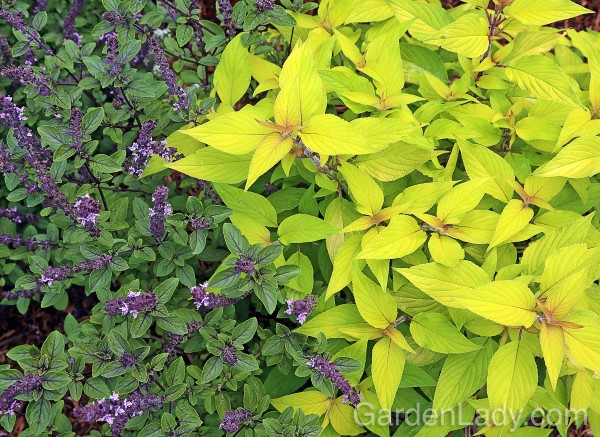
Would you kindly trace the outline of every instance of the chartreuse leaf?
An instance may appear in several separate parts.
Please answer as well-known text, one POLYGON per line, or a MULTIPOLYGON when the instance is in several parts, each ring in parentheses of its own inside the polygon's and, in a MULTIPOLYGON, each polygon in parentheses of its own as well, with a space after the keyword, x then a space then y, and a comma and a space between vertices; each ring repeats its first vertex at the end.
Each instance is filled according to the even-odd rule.
POLYGON ((462 295, 469 294, 477 287, 490 283, 490 279, 486 272, 480 267, 470 261, 462 260, 457 267, 449 267, 436 263, 419 264, 410 268, 394 268, 404 276, 416 287, 437 301, 444 305, 449 307, 462 308, 461 304, 457 302, 455 298, 462 295))
POLYGON ((600 173, 600 137, 595 136, 593 137, 583 137, 576 139, 560 150, 558 154, 551 160, 537 169, 534 174, 539 176, 548 177, 560 176, 571 178, 588 178, 600 173))
POLYGON ((372 353, 372 363, 371 368, 373 381, 377 395, 383 409, 390 409, 393 402, 401 380, 405 364, 404 351, 387 337, 383 337, 374 345, 372 353))
POLYGON ((237 155, 252 152, 262 141, 265 135, 273 131, 257 122, 254 116, 245 112, 232 112, 217 117, 204 124, 190 129, 182 130, 181 132, 213 147, 223 152, 237 155))
POLYGON ((348 7, 352 10, 345 19, 345 23, 358 23, 383 21, 393 16, 393 13, 386 0, 348 0, 348 7))
POLYGON ((559 66, 550 59, 540 55, 534 56, 526 56, 510 63, 506 69, 506 74, 509 80, 516 83, 522 89, 528 91, 536 98, 558 102, 573 106, 577 106, 581 104, 570 86, 571 81, 569 77, 561 70, 559 66))
POLYGON ((205 147, 193 154, 171 163, 164 164, 167 167, 199 179, 215 182, 235 184, 246 180, 251 160, 251 154, 229 154, 211 147, 205 147))
POLYGON ((359 271, 354 270, 352 274, 352 289, 358 309, 363 319, 376 328, 384 329, 395 322, 397 314, 396 302, 394 298, 380 287, 359 271))
POLYGON ((487 371, 489 363, 493 355, 494 348, 492 339, 477 338, 472 341, 480 345, 480 349, 465 353, 450 355, 446 358, 440 374, 433 399, 433 408, 438 411, 446 410, 454 407, 470 397, 486 383, 487 371))
POLYGON ((445 225, 459 223, 466 214, 477 206, 485 194, 489 181, 485 179, 475 179, 455 186, 442 196, 438 204, 436 215, 445 225))
POLYGON ((451 354, 456 354, 469 352, 480 349, 482 347, 469 341, 446 317, 439 313, 420 313, 413 317, 410 326, 410 331, 416 343, 420 346, 440 353, 451 354))
POLYGON ((449 24, 430 37, 425 39, 424 41, 431 44, 437 45, 449 51, 463 55, 470 58, 478 57, 484 54, 488 48, 489 40, 489 23, 483 16, 478 13, 471 13, 460 16, 456 21, 449 24))
POLYGON ((293 146, 293 142, 290 136, 282 136, 280 133, 274 132, 263 137, 262 141, 258 146, 253 155, 250 163, 248 175, 245 187, 247 189, 261 176, 281 160, 284 156, 288 154, 293 146))
POLYGON ((351 194, 356 204, 356 210, 362 214, 372 216, 379 212, 383 206, 384 198, 383 192, 377 184, 369 175, 362 172, 356 167, 348 163, 344 163, 339 169, 348 184, 351 194))
POLYGON ((246 92, 250 84, 251 77, 251 73, 249 61, 249 53, 242 43, 242 33, 231 40, 224 49, 219 62, 214 73, 214 86, 217 93, 222 102, 232 107, 246 92))
POLYGON ((449 267, 454 267, 458 266, 460 260, 465 258, 465 253, 461 245, 455 240, 447 236, 435 233, 431 235, 428 244, 429 251, 434 261, 449 267))
POLYGON ((339 231, 339 228, 319 218, 305 214, 297 214, 284 219, 280 224, 278 229, 279 241, 284 244, 309 242, 321 240, 339 231))
POLYGON ((485 147, 465 141, 458 141, 466 171, 470 179, 477 179, 479 178, 490 179, 490 183, 487 186, 487 193, 495 198, 504 202, 508 202, 512 197, 514 191, 511 183, 514 179, 514 173, 509 163, 497 154, 485 147))
POLYGON ((311 118, 303 124, 303 128, 300 132, 300 137, 309 149, 320 154, 326 155, 353 154, 361 155, 375 152, 379 150, 379 146, 368 143, 366 139, 361 132, 354 128, 352 124, 342 119, 331 114, 320 114, 311 118))
POLYGON ((543 321, 541 325, 540 334, 540 344, 549 379, 554 390, 556 390, 556 386, 564 358, 564 350, 565 338, 563 328, 559 326, 550 325, 543 321))
POLYGON ((538 374, 535 360, 529 348, 520 341, 515 341, 506 344, 498 349, 492 358, 489 365, 487 382, 490 407, 513 414, 518 413, 534 394, 537 386, 537 378, 538 374))
POLYGON ((420 227, 414 218, 404 215, 399 215, 392 218, 387 226, 363 248, 357 257, 363 259, 390 259, 399 258, 411 254, 421 246, 426 240, 426 234, 420 227))
POLYGON ((364 433, 364 429, 355 418, 355 408, 343 402, 343 398, 341 397, 331 402, 331 404, 327 416, 332 427, 338 434, 346 436, 355 436, 364 433))
POLYGON ((506 15, 509 17, 514 18, 527 25, 534 25, 539 26, 548 24, 559 21, 566 20, 583 14, 592 13, 594 12, 569 0, 516 0, 507 8, 506 15))
POLYGON ((535 297, 529 288, 520 281, 516 280, 501 280, 477 287, 472 292, 465 295, 454 297, 454 302, 458 303, 464 308, 478 315, 495 322, 507 326, 519 326, 530 327, 533 323, 537 315, 534 309, 536 305, 536 301, 535 297))
POLYGON ((261 225, 272 227, 277 226, 277 214, 275 209, 266 198, 258 194, 252 192, 248 192, 231 186, 219 183, 214 185, 215 189, 227 207, 231 208, 235 214, 240 214, 251 218, 261 225))
POLYGON ((304 125, 309 118, 318 113, 324 113, 327 102, 322 82, 317 72, 313 55, 308 44, 304 44, 296 46, 284 64, 279 77, 279 85, 281 89, 275 101, 274 110, 275 123, 280 126, 288 128, 304 125))
POLYGON ((287 407, 292 407, 295 409, 301 409, 306 414, 315 414, 321 417, 329 409, 331 400, 328 396, 316 390, 297 393, 295 393, 271 400, 271 404, 280 412, 284 411, 287 407))
POLYGON ((569 358, 581 366, 585 367, 596 372, 600 372, 600 332, 597 313, 590 313, 574 312, 569 318, 569 322, 580 326, 576 327, 564 326, 565 342, 569 352, 569 358))
POLYGON ((506 242, 524 229, 531 220, 533 218, 534 212, 530 207, 526 206, 522 200, 512 199, 507 204, 500 215, 492 238, 488 247, 488 251, 497 246, 506 242))
POLYGON ((354 235, 343 242, 335 255, 333 262, 333 271, 327 287, 326 296, 327 300, 333 295, 341 290, 351 282, 353 266, 356 264, 358 271, 363 269, 365 262, 355 258, 360 251, 361 235, 354 235))
POLYGON ((427 39, 452 22, 451 15, 438 4, 433 4, 426 2, 418 2, 410 0, 388 0, 389 5, 397 18, 401 23, 415 19, 410 28, 411 35, 419 39, 427 39))
POLYGON ((296 329, 296 332, 309 336, 316 337, 319 333, 323 333, 327 338, 343 338, 347 339, 360 338, 367 336, 371 338, 376 338, 380 336, 380 330, 372 327, 363 319, 358 310, 356 305, 352 304, 342 304, 317 315, 303 325, 296 329), (346 334, 350 329, 353 335, 346 334))

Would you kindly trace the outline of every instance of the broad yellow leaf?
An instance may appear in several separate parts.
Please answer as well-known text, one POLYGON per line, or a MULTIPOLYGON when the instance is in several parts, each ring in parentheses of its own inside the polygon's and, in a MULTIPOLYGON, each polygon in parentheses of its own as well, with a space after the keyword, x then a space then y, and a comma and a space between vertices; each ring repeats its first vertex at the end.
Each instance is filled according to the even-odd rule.
POLYGON ((390 409, 393 402, 401 380, 405 364, 404 351, 389 338, 385 337, 377 342, 373 348, 372 355, 372 363, 371 368, 373 381, 377 395, 383 409, 390 409))
POLYGON ((401 23, 412 20, 414 21, 410 28, 411 35, 421 40, 426 39, 431 36, 444 27, 452 22, 452 16, 438 4, 434 4, 426 2, 418 2, 410 0, 387 0, 396 17, 401 23))
POLYGON ((600 372, 600 329, 597 316, 590 322, 589 318, 584 318, 570 317, 569 321, 583 325, 583 327, 579 328, 564 327, 565 338, 565 342, 569 352, 569 358, 577 364, 587 368, 596 372, 600 372))
POLYGON ((450 409, 454 407, 470 397, 485 384, 487 375, 488 366, 494 351, 493 340, 479 338, 473 340, 482 346, 480 349, 470 352, 453 355, 449 355, 445 361, 440 374, 433 399, 433 408, 437 411, 450 409))
MULTIPOLYGON (((490 361, 488 372, 488 395, 491 408, 513 414, 518 413, 535 393, 537 385, 538 372, 534 357, 527 347, 519 341, 508 343, 498 349, 490 361)), ((504 415, 500 417, 510 417, 504 415)))
POLYGON ((540 331, 540 344, 548 375, 550 381, 554 390, 556 390, 556 386, 564 358, 564 350, 565 340, 562 326, 549 325, 543 320, 540 331))
POLYGON ((350 123, 355 129, 362 133, 369 143, 380 146, 378 150, 384 150, 386 146, 397 142, 420 129, 417 125, 408 123, 396 118, 379 118, 370 117, 366 118, 357 118, 350 123))
POLYGON ((376 328, 384 329, 394 323, 397 315, 397 311, 395 299, 389 294, 363 274, 355 269, 352 274, 352 291, 359 311, 364 320, 372 326, 376 328))
POLYGON ((250 84, 251 73, 248 50, 242 45, 242 33, 231 40, 224 49, 219 62, 214 73, 214 87, 221 101, 229 106, 233 106, 246 92, 250 84))
POLYGON ((566 20, 583 14, 592 13, 594 12, 569 0, 515 0, 506 11, 507 16, 518 20, 524 24, 540 26, 559 21, 566 20))
POLYGON ((316 315, 294 331, 308 336, 315 337, 321 333, 328 338, 361 339, 366 336, 370 338, 378 338, 381 334, 381 330, 374 328, 364 321, 355 304, 343 304, 316 315), (352 335, 347 334, 348 331, 352 332, 352 335))
POLYGON ((328 396, 316 390, 297 393, 295 393, 271 400, 271 404, 280 412, 291 406, 296 410, 301 409, 306 414, 315 414, 319 416, 323 415, 329 408, 331 400, 328 396))
POLYGON ((464 141, 459 141, 459 145, 466 171, 470 179, 475 179, 479 178, 490 179, 490 183, 487 186, 487 193, 495 198, 507 203, 512 197, 514 190, 510 182, 514 180, 514 173, 509 163, 497 154, 485 147, 464 141))
POLYGON ((487 185, 489 181, 485 179, 475 179, 458 185, 449 190, 439 201, 437 209, 437 216, 445 225, 459 223, 466 214, 477 206, 486 192, 487 185))
POLYGON ((521 282, 517 280, 504 280, 497 281, 478 287, 470 293, 460 296, 455 296, 454 300, 464 308, 478 315, 497 323, 507 326, 519 326, 530 327, 533 323, 537 315, 534 309, 536 305, 536 301, 535 297, 529 288, 521 282))
POLYGON ((177 161, 165 164, 166 167, 179 171, 187 175, 200 179, 215 182, 235 184, 241 182, 247 178, 251 158, 251 154, 234 155, 226 153, 211 147, 204 147, 195 153, 177 161))
POLYGON ((279 133, 275 132, 265 136, 253 154, 245 187, 247 189, 261 176, 281 160, 284 156, 288 154, 294 144, 290 136, 283 136, 279 133))
POLYGON ((489 23, 485 18, 477 13, 469 13, 461 16, 455 21, 449 24, 430 37, 424 40, 425 42, 439 46, 449 51, 463 55, 469 58, 473 58, 478 57, 484 54, 488 48, 489 40, 489 23))
POLYGON ((283 220, 279 226, 278 230, 279 240, 284 244, 299 243, 317 241, 325 238, 339 231, 339 228, 317 217, 305 214, 296 214, 283 220))
POLYGON ((459 261, 465 257, 465 253, 461 245, 454 239, 447 236, 435 233, 430 236, 428 244, 429 251, 434 261, 449 267, 454 267, 458 265, 459 261))
POLYGON ((591 278, 588 282, 588 275, 589 267, 587 266, 566 277, 554 285, 545 295, 547 299, 545 303, 546 309, 549 315, 555 320, 562 320, 573 310, 583 297, 586 289, 591 283, 591 278))
POLYGON ((504 208, 498 220, 495 231, 488 247, 488 251, 497 246, 506 242, 511 238, 524 229, 533 217, 534 213, 532 209, 524 204, 523 200, 511 199, 504 208))
POLYGON ((415 353, 414 349, 408 342, 404 335, 398 330, 395 328, 391 327, 386 329, 385 333, 388 338, 390 338, 393 343, 406 351, 411 353, 415 353))
POLYGON ((348 404, 344 403, 341 397, 334 401, 333 401, 328 412, 328 418, 334 430, 341 435, 348 436, 355 436, 364 433, 364 428, 358 424, 355 418, 355 409, 348 404))
POLYGON ((350 0, 348 5, 352 10, 346 18, 345 23, 354 23, 375 22, 385 20, 393 16, 394 15, 386 0, 350 0))
POLYGON ((576 139, 563 148, 553 159, 540 167, 535 171, 535 175, 546 177, 560 176, 570 178, 588 178, 600 173, 600 137, 596 136, 592 137, 583 137, 576 139))
POLYGON ((486 272, 480 267, 470 261, 463 260, 459 262, 458 267, 452 268, 436 263, 421 264, 410 268, 399 268, 395 269, 404 276, 416 287, 443 305, 456 308, 463 308, 455 299, 458 296, 470 294, 475 288, 489 283, 490 279, 486 272))
POLYGON ((470 352, 482 348, 470 341, 445 317, 441 313, 421 313, 413 317, 410 326, 410 331, 416 343, 423 347, 440 353, 451 354, 456 354, 470 352))
POLYGON ((357 211, 364 215, 373 216, 381 210, 384 200, 384 195, 382 190, 379 186, 368 174, 361 172, 358 168, 351 164, 346 162, 339 169, 348 184, 351 196, 354 199, 357 211))
POLYGON ((276 123, 281 126, 286 127, 303 125, 312 115, 325 112, 326 100, 323 85, 316 69, 314 58, 309 46, 305 44, 296 46, 285 62, 279 78, 280 92, 275 101, 274 114, 276 123))
POLYGON ((250 114, 243 112, 232 112, 217 117, 206 123, 191 129, 183 130, 181 132, 213 147, 221 151, 231 154, 245 154, 254 150, 262 141, 265 135, 274 131, 262 125, 250 114))
POLYGON ((426 241, 426 235, 414 218, 404 215, 399 215, 392 218, 387 226, 363 248, 357 257, 363 259, 391 259, 400 258, 414 252, 426 241))
POLYGON ((456 239, 475 244, 489 244, 497 227, 499 215, 493 211, 487 210, 475 210, 467 212, 459 224, 445 230, 446 234, 456 239))
POLYGON ((572 411, 584 411, 589 409, 597 395, 596 388, 597 381, 586 371, 578 371, 575 375, 571 389, 571 393, 569 407, 572 411))
POLYGON ((326 298, 327 300, 333 295, 341 290, 351 282, 353 265, 356 263, 358 269, 361 270, 364 266, 365 262, 355 258, 360 251, 361 235, 354 235, 345 240, 340 247, 335 255, 333 262, 333 271, 327 287, 326 298))
POLYGON ((527 56, 510 63, 506 69, 506 74, 509 80, 516 83, 522 89, 528 91, 536 98, 558 102, 573 106, 577 106, 581 105, 570 85, 571 79, 561 70, 559 66, 550 59, 540 55, 534 56, 527 56))
POLYGON ((403 190, 394 200, 392 206, 408 204, 405 212, 408 214, 419 214, 424 213, 433 207, 440 197, 452 188, 455 183, 454 181, 449 181, 445 182, 435 182, 413 185, 403 190))
POLYGON ((303 126, 300 136, 308 148, 314 152, 326 155, 330 155, 349 154, 347 155, 372 153, 378 150, 377 146, 369 144, 361 133, 354 128, 350 123, 342 119, 331 114, 322 114, 310 118, 303 126))

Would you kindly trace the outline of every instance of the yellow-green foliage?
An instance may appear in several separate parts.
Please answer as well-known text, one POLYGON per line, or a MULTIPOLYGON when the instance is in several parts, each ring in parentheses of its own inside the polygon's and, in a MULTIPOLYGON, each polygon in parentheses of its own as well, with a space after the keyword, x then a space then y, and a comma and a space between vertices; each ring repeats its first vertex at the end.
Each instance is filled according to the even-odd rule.
MULTIPOLYGON (((316 15, 293 13, 297 27, 266 30, 292 48, 283 63, 261 57, 259 47, 245 45, 247 35, 239 35, 226 47, 215 73, 215 91, 220 104, 196 125, 183 128, 172 138, 184 145, 188 156, 168 167, 211 182, 233 213, 231 220, 252 243, 286 245, 280 263, 297 263, 303 272, 279 299, 320 294, 319 305, 307 322, 295 332, 309 336, 326 335, 335 351, 359 361, 365 368, 351 378, 366 401, 378 408, 400 410, 426 400, 436 412, 483 418, 479 430, 487 436, 548 435, 549 429, 534 430, 522 422, 534 409, 586 408, 594 425, 600 419, 600 287, 600 231, 596 210, 600 204, 600 33, 563 31, 541 26, 590 12, 568 0, 495 0, 495 9, 486 9, 488 0, 466 0, 460 7, 445 11, 436 0, 322 0, 316 15), (263 193, 266 181, 280 188, 274 196, 263 193), (497 419, 497 412, 513 415, 510 424, 497 419)), ((312 389, 272 401, 279 410, 291 405, 322 416, 326 435, 391 434, 387 425, 361 419, 348 404, 312 389)), ((396 435, 441 436, 467 425, 438 416, 411 429, 403 425, 396 435)), ((570 414, 557 425, 562 434, 577 415, 570 414)))

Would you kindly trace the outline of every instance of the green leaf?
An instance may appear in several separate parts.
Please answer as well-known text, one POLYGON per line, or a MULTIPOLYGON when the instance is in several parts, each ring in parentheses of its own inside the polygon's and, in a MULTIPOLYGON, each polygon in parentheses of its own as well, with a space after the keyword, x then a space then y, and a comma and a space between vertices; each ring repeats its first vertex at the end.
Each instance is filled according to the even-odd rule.
POLYGON ((516 0, 507 8, 506 15, 509 17, 514 18, 527 25, 541 26, 555 22, 569 19, 584 14, 593 13, 593 11, 583 7, 570 0, 516 0))
POLYGON ((441 313, 421 313, 414 316, 410 325, 410 331, 416 343, 420 346, 440 353, 451 354, 458 354, 475 351, 481 348, 480 346, 471 342, 445 317, 441 313))
POLYGON ((32 432, 36 434, 42 433, 50 423, 51 415, 51 407, 50 402, 45 398, 43 397, 39 399, 31 402, 27 405, 26 414, 26 420, 32 432))
POLYGON ((283 220, 278 229, 279 241, 286 245, 296 243, 311 242, 321 240, 339 231, 339 228, 319 218, 305 214, 297 214, 283 220))

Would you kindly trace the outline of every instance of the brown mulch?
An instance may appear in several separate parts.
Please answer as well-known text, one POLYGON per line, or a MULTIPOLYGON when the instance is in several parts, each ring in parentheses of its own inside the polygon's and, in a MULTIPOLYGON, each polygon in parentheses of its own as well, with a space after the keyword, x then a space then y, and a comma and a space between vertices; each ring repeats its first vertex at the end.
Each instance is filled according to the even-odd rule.
MULTIPOLYGON (((577 3, 595 12, 592 14, 588 14, 565 21, 555 23, 551 26, 558 28, 574 28, 578 30, 591 29, 598 31, 600 31, 600 0, 573 0, 577 3)), ((442 0, 442 4, 445 8, 457 6, 465 3, 459 0, 442 0)))

